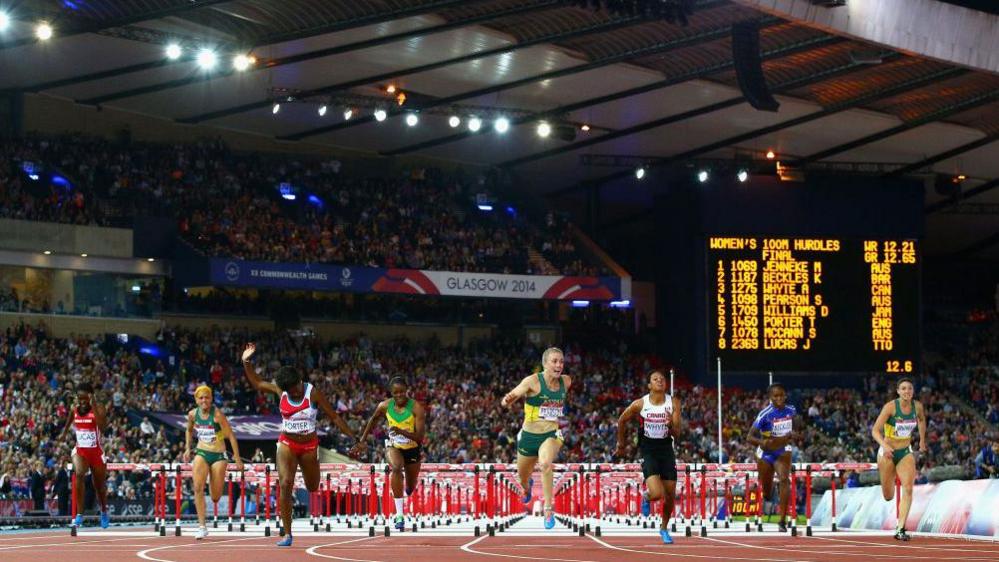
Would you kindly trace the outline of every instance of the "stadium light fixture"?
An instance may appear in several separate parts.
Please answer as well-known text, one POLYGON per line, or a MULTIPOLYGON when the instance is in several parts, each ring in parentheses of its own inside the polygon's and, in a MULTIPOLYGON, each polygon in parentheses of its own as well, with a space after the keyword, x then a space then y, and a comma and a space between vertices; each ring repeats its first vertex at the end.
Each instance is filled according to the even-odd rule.
POLYGON ((353 109, 349 108, 348 108, 344 110, 343 116, 345 121, 349 121, 352 118, 353 114, 353 109))
POLYGON ((406 122, 407 126, 411 127, 415 127, 419 122, 418 116, 414 113, 409 113, 406 117, 406 122))
POLYGON ((318 109, 318 115, 321 117, 325 116, 328 110, 328 109, 327 105, 321 105, 318 109))
POLYGON ((387 112, 383 109, 376 109, 373 114, 377 122, 384 122, 387 117, 387 112))
POLYGON ((635 175, 636 179, 641 180, 645 177, 646 173, 646 171, 645 167, 640 167, 635 170, 635 175))
POLYGON ((552 129, 550 124, 546 121, 542 121, 538 123, 536 131, 539 137, 546 138, 550 136, 552 129))
POLYGON ((709 172, 706 170, 700 170, 697 174, 697 178, 700 183, 704 183, 708 181, 709 177, 709 172))
POLYGON ((481 119, 475 116, 470 116, 468 120, 468 125, 467 123, 468 129, 472 132, 476 132, 480 130, 482 124, 481 119))
POLYGON ((35 29, 35 35, 38 39, 42 41, 46 41, 52 38, 54 31, 52 27, 49 23, 43 21, 38 24, 35 29))
POLYGON ((510 123, 508 118, 501 116, 494 121, 494 129, 497 133, 502 134, 506 133, 510 127, 510 123))
POLYGON ((245 71, 256 62, 255 57, 243 54, 238 54, 233 59, 233 68, 237 71, 245 71))
POLYGON ((740 183, 745 183, 748 179, 749 175, 748 171, 744 169, 740 169, 737 173, 737 178, 740 183))
POLYGON ((281 108, 281 104, 279 103, 274 103, 272 107, 272 114, 276 115, 277 114, 278 114, 281 108))
POLYGON ((209 49, 203 49, 196 55, 196 61, 199 67, 203 70, 211 70, 217 63, 217 56, 215 52, 209 49))
POLYGON ((451 128, 457 128, 461 123, 461 118, 455 115, 453 115, 449 118, 448 123, 451 128))
POLYGON ((10 23, 10 19, 9 15, 5 12, 0 11, 0 31, 4 31, 8 27, 10 23))
POLYGON ((175 43, 171 43, 166 47, 165 52, 166 57, 170 60, 176 60, 180 58, 183 53, 183 49, 179 44, 175 43))

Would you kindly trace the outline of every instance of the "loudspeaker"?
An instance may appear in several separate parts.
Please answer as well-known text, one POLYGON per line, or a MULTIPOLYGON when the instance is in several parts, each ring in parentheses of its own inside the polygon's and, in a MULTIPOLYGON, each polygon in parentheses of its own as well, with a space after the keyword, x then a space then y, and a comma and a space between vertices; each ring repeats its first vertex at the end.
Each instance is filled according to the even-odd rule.
POLYGON ((739 85, 744 96, 751 106, 762 111, 776 112, 780 104, 773 96, 768 88, 762 67, 759 38, 759 30, 755 22, 740 22, 733 25, 732 32, 732 48, 733 60, 739 85))

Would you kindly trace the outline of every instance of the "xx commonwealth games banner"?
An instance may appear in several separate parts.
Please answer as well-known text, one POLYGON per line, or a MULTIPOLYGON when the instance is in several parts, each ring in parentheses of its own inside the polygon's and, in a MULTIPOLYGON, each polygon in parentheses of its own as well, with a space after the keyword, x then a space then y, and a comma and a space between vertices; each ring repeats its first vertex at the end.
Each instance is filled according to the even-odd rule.
POLYGON ((212 284, 233 286, 345 292, 415 294, 452 296, 559 300, 629 300, 631 296, 631 279, 614 277, 516 275, 339 266, 320 264, 255 262, 214 258, 210 264, 210 279, 212 284))

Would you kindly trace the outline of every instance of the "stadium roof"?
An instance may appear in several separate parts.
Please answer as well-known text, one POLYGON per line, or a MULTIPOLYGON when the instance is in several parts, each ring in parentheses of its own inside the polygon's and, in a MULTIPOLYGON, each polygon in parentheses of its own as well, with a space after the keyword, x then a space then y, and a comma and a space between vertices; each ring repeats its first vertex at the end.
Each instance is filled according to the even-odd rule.
MULTIPOLYGON (((525 187, 566 208, 581 208, 586 197, 579 186, 632 173, 634 163, 676 163, 776 151, 781 158, 809 165, 875 163, 863 169, 884 173, 926 170, 965 175, 965 199, 950 205, 931 186, 927 191, 928 254, 999 258, 999 133, 999 16, 932 0, 894 0, 829 8, 820 0, 698 0, 688 24, 580 8, 557 0, 41 0, 17 5, 0 40, 0 86, 172 119, 387 155, 418 154, 451 160, 507 167, 523 179, 525 187), (781 105, 778 112, 756 111, 742 100, 732 61, 732 24, 751 21, 758 27, 765 76, 781 105), (214 71, 201 70, 196 59, 202 49, 215 51, 218 61, 214 71), (232 55, 252 54, 257 60, 245 73, 232 69, 232 55), (50 21, 55 35, 45 42, 35 38, 34 23, 50 21), (510 132, 500 135, 490 121, 503 114, 511 120, 510 132), (385 90, 390 83, 408 96, 401 108, 385 90), (168 60, 163 50, 172 42, 184 48, 179 60, 168 60), (476 134, 464 128, 471 114, 487 121, 476 134), (377 123, 370 113, 379 104, 390 112, 386 122, 377 123), (535 134, 540 119, 555 128, 547 139, 535 134), (419 108, 419 125, 407 127, 404 114, 419 108), (451 113, 464 117, 459 129, 448 124, 451 113), (342 117, 346 107, 357 108, 350 122, 342 117)), ((655 181, 646 181, 629 195, 602 190, 601 221, 619 225, 649 203, 655 181)))

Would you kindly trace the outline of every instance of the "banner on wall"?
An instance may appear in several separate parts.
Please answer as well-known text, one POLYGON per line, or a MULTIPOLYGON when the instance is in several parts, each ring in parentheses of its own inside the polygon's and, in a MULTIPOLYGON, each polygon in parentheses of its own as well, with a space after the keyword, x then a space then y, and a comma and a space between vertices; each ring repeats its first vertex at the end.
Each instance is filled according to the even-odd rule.
POLYGON ((546 300, 631 300, 631 278, 613 277, 517 275, 339 266, 320 264, 260 262, 214 258, 210 262, 210 280, 213 285, 319 291, 370 293, 382 293, 546 300))
MULTIPOLYGON (((227 417, 237 439, 242 440, 266 440, 277 439, 280 435, 282 428, 282 420, 280 415, 233 415, 227 417)), ((142 412, 142 414, 167 425, 182 430, 186 430, 187 424, 186 414, 163 412, 142 412)), ((326 435, 325 430, 320 427, 316 429, 319 435, 326 435)))
MULTIPOLYGON (((994 509, 999 503, 999 479, 966 481, 950 480, 935 484, 918 485, 914 488, 912 505, 905 527, 914 531, 999 537, 999 510, 994 509)), ((850 529, 891 530, 896 527, 895 501, 884 501, 880 486, 836 490, 837 521, 838 527, 850 529)), ((813 512, 812 523, 819 526, 831 525, 831 491, 826 491, 813 512)))

